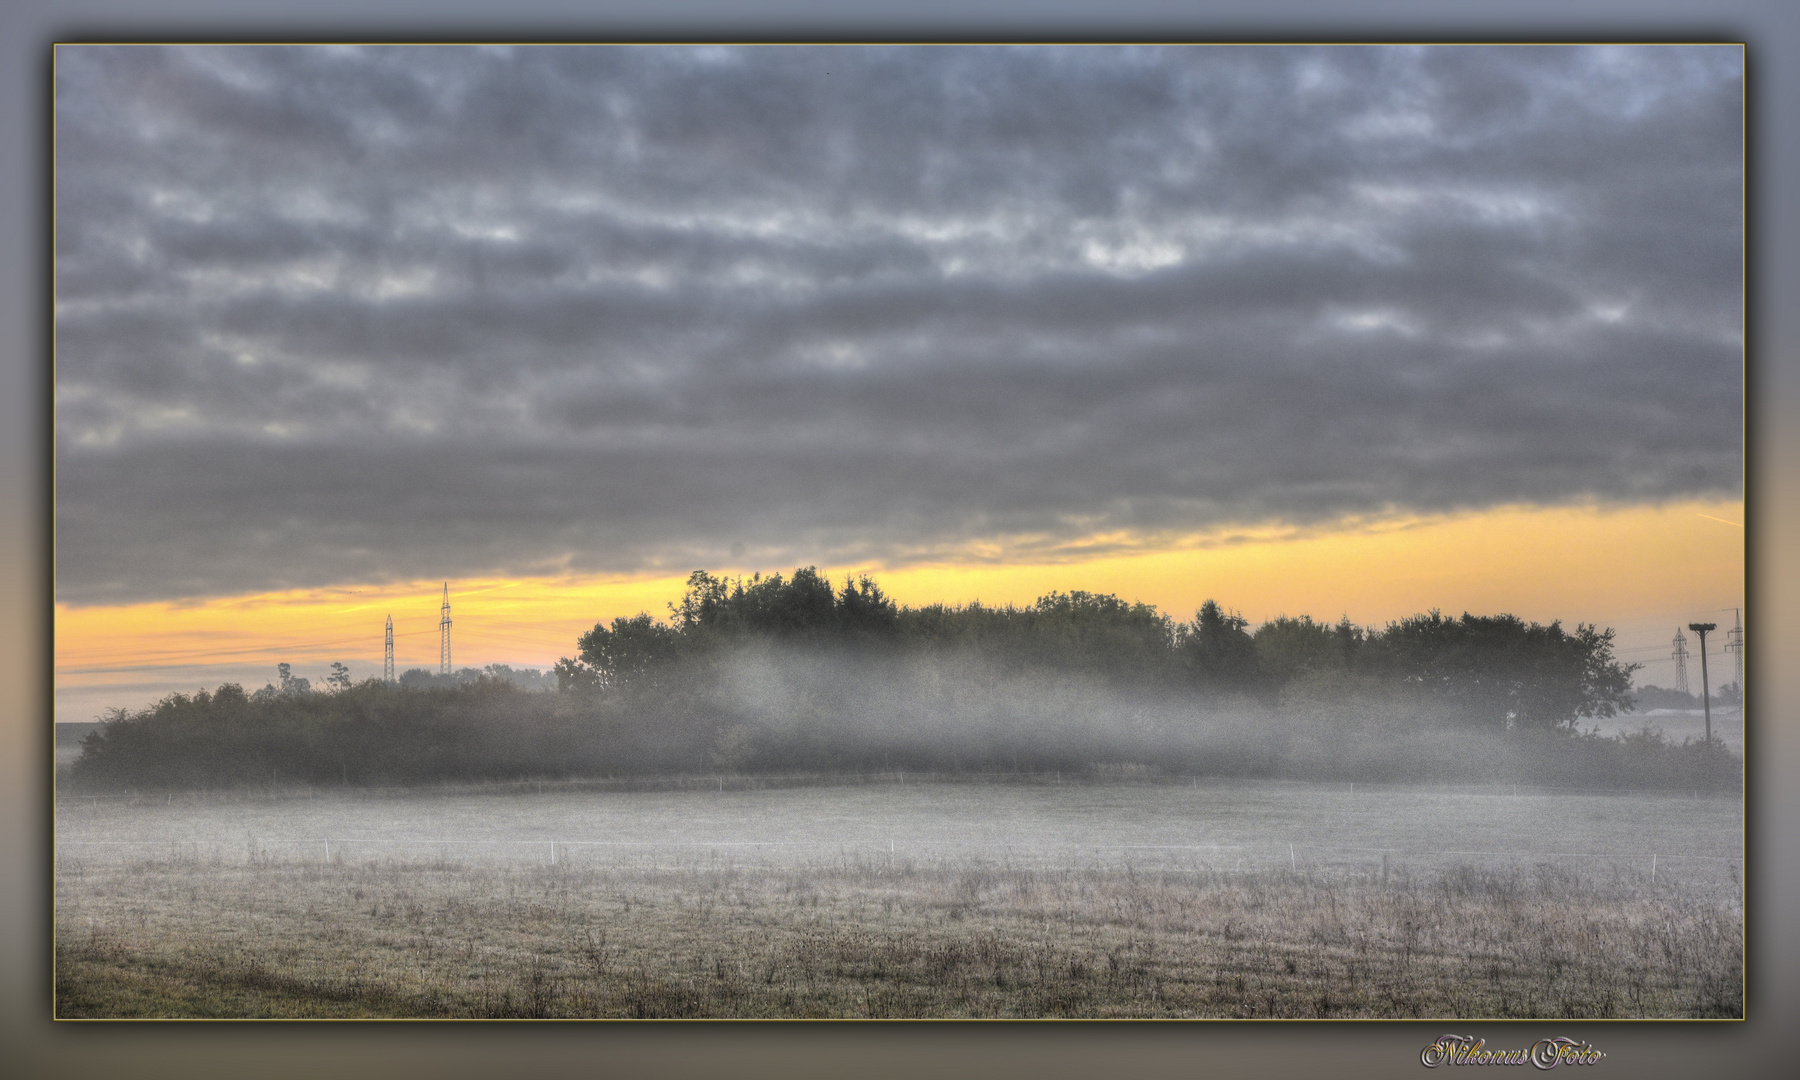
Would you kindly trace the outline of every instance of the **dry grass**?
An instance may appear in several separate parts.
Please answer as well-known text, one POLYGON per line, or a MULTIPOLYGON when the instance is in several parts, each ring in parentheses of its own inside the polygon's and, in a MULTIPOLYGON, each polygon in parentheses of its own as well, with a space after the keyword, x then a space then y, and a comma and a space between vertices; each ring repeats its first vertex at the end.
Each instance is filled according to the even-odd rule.
POLYGON ((699 860, 671 867, 376 860, 307 861, 174 859, 140 861, 65 858, 57 868, 56 1013, 58 1017, 1741 1017, 1744 940, 1738 886, 1547 866, 1491 871, 1466 866, 1435 874, 1045 870, 971 861, 920 865, 905 859, 840 859, 786 867, 699 860))

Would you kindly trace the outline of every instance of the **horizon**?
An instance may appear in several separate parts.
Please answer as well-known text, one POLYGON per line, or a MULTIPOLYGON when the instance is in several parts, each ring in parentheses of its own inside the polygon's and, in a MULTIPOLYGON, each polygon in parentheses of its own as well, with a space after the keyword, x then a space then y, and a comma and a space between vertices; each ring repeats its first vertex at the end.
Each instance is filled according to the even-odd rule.
MULTIPOLYGON (((138 709, 166 696, 236 681, 250 689, 271 681, 276 664, 285 661, 316 683, 329 663, 344 662, 357 681, 380 674, 383 621, 395 613, 396 671, 438 670, 436 647, 441 592, 425 581, 231 599, 195 604, 58 610, 59 635, 138 615, 162 624, 156 635, 133 633, 98 650, 110 663, 81 667, 82 651, 58 645, 57 722, 85 722, 112 708, 138 709), (245 642, 249 655, 221 665, 215 643, 222 636, 245 642), (280 622, 292 626, 291 646, 253 637, 280 622), (345 635, 351 615, 367 622, 373 633, 345 635), (149 640, 148 654, 133 655, 129 645, 149 640), (140 681, 120 686, 115 675, 137 675, 140 681), (372 651, 366 656, 347 651, 360 645, 372 651), (169 656, 186 647, 198 656, 169 656)), ((1556 612, 1553 597, 1569 589, 1563 582, 1523 604, 1508 604, 1473 570, 1446 591, 1463 593, 1473 604, 1398 604, 1359 619, 1353 604, 1297 606, 1293 583, 1279 601, 1247 605, 1184 582, 1150 598, 1142 581, 1167 569, 1168 563, 1205 556, 1192 551, 1037 567, 926 567, 890 572, 864 567, 820 568, 836 587, 867 574, 901 606, 1025 606, 1053 591, 1084 591, 1147 604, 1176 622, 1185 622, 1206 598, 1247 617, 1252 629, 1281 616, 1335 623, 1340 617, 1368 630, 1435 609, 1452 616, 1511 614, 1535 623, 1590 624, 1616 631, 1615 657, 1639 665, 1634 686, 1673 685, 1670 638, 1688 619, 1743 610, 1742 603, 1724 608, 1689 606, 1670 612, 1647 611, 1615 596, 1621 613, 1610 619, 1556 612)), ((594 626, 645 612, 663 623, 686 587, 686 574, 664 577, 582 582, 576 580, 452 582, 454 670, 500 665, 547 672, 560 657, 575 655, 575 638, 594 626), (589 603, 597 613, 590 618, 574 609, 589 603)), ((1492 519, 1415 523, 1410 529, 1209 549, 1228 558, 1265 563, 1264 578, 1284 578, 1294 569, 1308 570, 1315 581, 1330 578, 1317 555, 1301 549, 1271 563, 1273 545, 1373 545, 1383 558, 1359 551, 1358 569, 1399 577, 1404 561, 1445 545, 1466 551, 1470 530, 1491 530, 1492 519)), ((1685 545, 1658 543, 1655 550, 1678 558, 1711 548, 1717 517, 1690 505, 1658 510, 1654 521, 1630 513, 1609 523, 1623 535, 1688 524, 1694 540, 1685 545)), ((1597 561, 1562 565, 1563 575, 1581 579, 1617 557, 1617 547, 1593 547, 1597 561)), ((1705 590, 1732 586, 1730 559, 1718 559, 1705 568, 1717 576, 1685 598, 1699 605, 1705 590)), ((1556 514, 1565 534, 1606 525, 1592 510, 1556 514)), ((1707 650, 1718 673, 1713 689, 1726 684, 1725 618, 1707 650)), ((722 576, 791 575, 797 566, 771 570, 706 569, 722 576)), ((1544 527, 1544 514, 1517 514, 1514 526, 1544 527)), ((1691 668, 1697 668, 1698 643, 1690 638, 1691 668)), ((1703 504, 1707 510, 1731 511, 1729 504, 1703 504)))

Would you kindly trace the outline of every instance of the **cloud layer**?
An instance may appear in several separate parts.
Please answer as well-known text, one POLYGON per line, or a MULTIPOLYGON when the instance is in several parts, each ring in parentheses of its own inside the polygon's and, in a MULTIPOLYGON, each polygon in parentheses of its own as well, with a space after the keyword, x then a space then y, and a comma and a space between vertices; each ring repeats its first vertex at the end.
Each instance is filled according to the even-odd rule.
POLYGON ((57 597, 75 603, 195 596, 339 582, 502 573, 1059 556, 1236 526, 1315 523, 1350 515, 1593 499, 1639 502, 1741 490, 1742 69, 1737 48, 183 48, 76 46, 57 50, 55 137, 57 597))

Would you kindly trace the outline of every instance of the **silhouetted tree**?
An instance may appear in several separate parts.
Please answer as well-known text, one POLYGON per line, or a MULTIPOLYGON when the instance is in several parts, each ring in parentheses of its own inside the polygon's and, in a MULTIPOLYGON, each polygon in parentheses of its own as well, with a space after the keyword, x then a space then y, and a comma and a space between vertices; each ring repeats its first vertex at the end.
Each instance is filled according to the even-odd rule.
POLYGON ((1213 599, 1207 599, 1197 613, 1195 620, 1183 628, 1179 644, 1188 661, 1192 679, 1202 687, 1239 692, 1251 692, 1260 688, 1261 670, 1255 642, 1246 631, 1247 620, 1236 612, 1226 613, 1213 599))
POLYGON ((847 580, 836 600, 836 623, 841 633, 854 638, 891 638, 898 627, 899 608, 869 576, 860 577, 854 587, 847 580))
POLYGON ((680 636, 675 629, 657 622, 645 612, 634 617, 614 619, 610 630, 599 624, 577 641, 580 661, 595 674, 597 683, 603 686, 621 686, 633 683, 648 683, 654 685, 661 674, 679 655, 680 636))
POLYGON ((1610 716, 1630 706, 1631 674, 1639 665, 1621 663, 1612 655, 1614 632, 1580 623, 1572 634, 1553 621, 1549 626, 1525 622, 1512 615, 1445 617, 1436 610, 1392 624, 1371 642, 1372 659, 1382 673, 1434 696, 1451 722, 1506 729, 1549 729, 1571 727, 1578 719, 1610 716))
POLYGON ((1279 685, 1307 672, 1343 669, 1349 665, 1342 631, 1349 628, 1347 620, 1336 628, 1314 622, 1308 615, 1297 618, 1281 616, 1258 627, 1253 635, 1260 674, 1279 685))

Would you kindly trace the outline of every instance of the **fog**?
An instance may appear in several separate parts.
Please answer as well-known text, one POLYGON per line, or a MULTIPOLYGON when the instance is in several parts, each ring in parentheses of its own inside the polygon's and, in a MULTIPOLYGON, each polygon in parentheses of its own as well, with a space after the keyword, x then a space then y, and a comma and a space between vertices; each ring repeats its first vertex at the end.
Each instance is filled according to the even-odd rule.
POLYGON ((673 668, 669 679, 630 689, 624 717, 661 716, 650 728, 662 760, 678 771, 762 774, 796 770, 1068 772, 1091 776, 1126 767, 1151 775, 1277 776, 1298 779, 1360 779, 1368 782, 1521 780, 1569 773, 1538 760, 1544 742, 1522 733, 1447 724, 1436 701, 1383 690, 1349 679, 1298 679, 1274 699, 1220 690, 1209 692, 1125 670, 1104 673, 1042 666, 975 651, 873 654, 853 649, 834 652, 759 643, 730 650, 703 666, 673 668))
POLYGON ((1066 774, 1087 779, 1215 776, 1329 781, 1536 784, 1575 788, 1738 789, 1742 759, 1725 745, 1673 742, 1637 724, 1619 738, 1506 718, 1506 701, 1532 702, 1506 680, 1463 663, 1456 682, 1434 686, 1372 671, 1304 669, 1276 681, 1243 679, 1230 668, 1184 668, 1156 650, 1113 648, 1104 637, 1064 646, 1054 634, 929 644, 849 636, 840 644, 755 638, 684 646, 665 631, 637 641, 615 634, 606 666, 565 668, 562 693, 528 692, 509 680, 484 677, 462 685, 418 687, 367 681, 327 693, 221 686, 216 693, 174 698, 116 721, 71 766, 67 780, 81 791, 244 789, 286 783, 370 786, 594 777, 852 775, 904 771, 946 774, 1066 774))
POLYGON ((1064 869, 1357 871, 1384 864, 1431 869, 1470 864, 1512 869, 1545 863, 1588 872, 1649 873, 1652 854, 1661 873, 1720 883, 1742 864, 1742 813, 1737 799, 1567 793, 1531 789, 1207 781, 1153 784, 945 784, 895 776, 879 784, 746 790, 740 787, 675 791, 600 790, 556 782, 458 792, 294 793, 278 798, 172 797, 165 799, 69 801, 58 806, 58 861, 96 864, 177 858, 214 862, 449 862, 456 865, 525 862, 574 867, 769 866, 780 869, 900 858, 922 866, 975 863, 1064 869))
MULTIPOLYGON (((1579 725, 1582 730, 1592 730, 1604 737, 1617 737, 1644 731, 1654 732, 1672 743, 1698 742, 1706 738, 1706 718, 1700 710, 1657 709, 1585 721, 1579 725)), ((1738 754, 1744 753, 1744 717, 1742 709, 1736 706, 1715 706, 1711 716, 1711 737, 1738 754)))
POLYGON ((833 745, 864 761, 1009 765, 1015 769, 1072 768, 1097 762, 1149 762, 1190 758, 1203 750, 1267 748, 1273 729, 1247 699, 1204 705, 1190 693, 1128 685, 1089 674, 1007 664, 975 654, 870 657, 851 652, 835 657, 814 652, 755 646, 728 653, 705 689, 714 707, 734 721, 726 730, 725 765, 738 753, 753 762, 757 752, 790 753, 810 742, 833 745))

